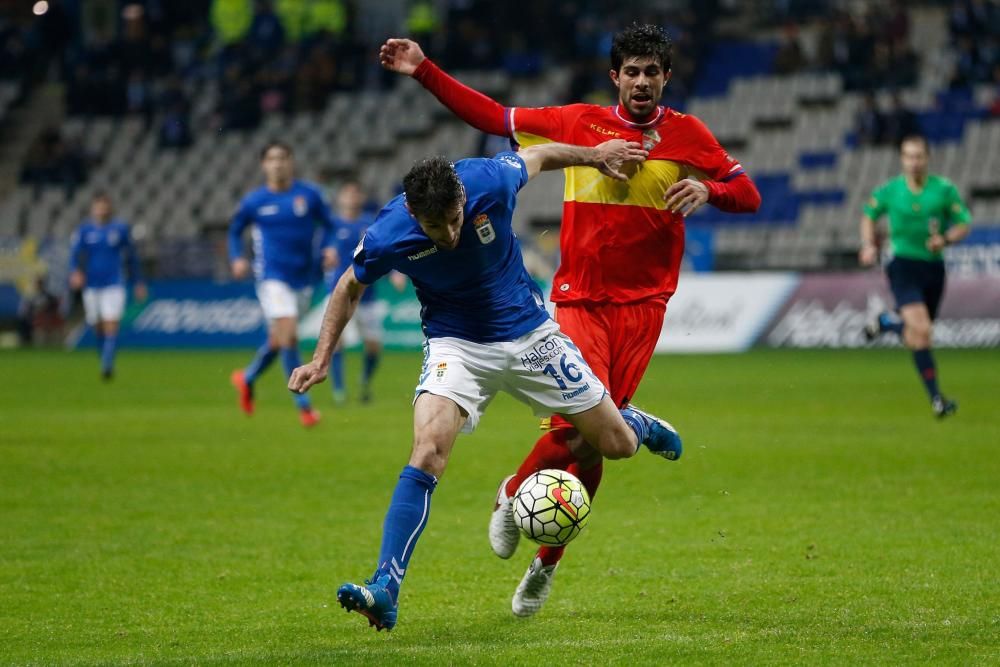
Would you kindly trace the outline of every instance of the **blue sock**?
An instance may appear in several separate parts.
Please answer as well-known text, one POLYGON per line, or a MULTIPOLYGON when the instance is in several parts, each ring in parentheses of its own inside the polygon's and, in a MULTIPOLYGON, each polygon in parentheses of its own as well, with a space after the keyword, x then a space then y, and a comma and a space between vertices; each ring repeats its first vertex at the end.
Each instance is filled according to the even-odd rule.
POLYGON ((98 355, 101 357, 103 356, 105 337, 103 333, 99 327, 95 327, 94 331, 95 335, 95 344, 98 355))
POLYGON ((101 362, 102 372, 108 373, 113 370, 115 354, 116 354, 117 335, 104 336, 101 351, 101 362))
POLYGON ((398 602, 399 590, 417 541, 428 520, 431 495, 436 487, 437 479, 432 475, 412 466, 408 465, 402 470, 384 521, 382 542, 379 557, 379 564, 373 579, 388 575, 388 583, 387 588, 393 600, 398 602))
MULTIPOLYGON (((286 377, 290 377, 295 368, 301 365, 301 362, 297 346, 280 349, 280 354, 286 377)), ((301 410, 307 410, 311 408, 311 403, 307 395, 294 392, 290 392, 297 407, 301 410)))
POLYGON ((271 364, 278 354, 278 350, 270 347, 266 341, 257 351, 253 359, 244 371, 245 380, 248 384, 252 384, 271 364))
POLYGON ((367 353, 365 355, 362 374, 362 384, 367 386, 379 362, 379 355, 367 353))
POLYGON ((919 374, 931 400, 940 394, 937 381, 936 366, 932 355, 930 349, 913 350, 913 358, 919 374))
POLYGON ((637 436, 638 440, 637 448, 648 438, 650 429, 650 421, 647 416, 630 407, 627 407, 620 410, 620 412, 625 421, 637 436))
POLYGON ((883 313, 879 315, 879 327, 882 332, 893 332, 902 337, 903 328, 904 324, 901 320, 892 316, 887 313, 883 313))
POLYGON ((332 387, 334 392, 341 392, 344 390, 343 367, 343 354, 341 350, 336 350, 332 356, 331 363, 331 374, 332 387))

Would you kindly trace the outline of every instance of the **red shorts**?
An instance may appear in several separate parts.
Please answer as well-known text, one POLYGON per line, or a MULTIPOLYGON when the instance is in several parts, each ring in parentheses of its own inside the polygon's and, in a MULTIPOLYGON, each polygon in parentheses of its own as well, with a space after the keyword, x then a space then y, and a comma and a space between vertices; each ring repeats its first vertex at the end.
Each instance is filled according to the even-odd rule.
MULTIPOLYGON (((580 350, 584 359, 608 390, 617 407, 624 407, 634 395, 647 367, 660 335, 666 309, 662 302, 654 300, 632 304, 558 305, 555 318, 563 332, 570 337, 580 350)), ((557 414, 551 418, 550 428, 565 428, 571 425, 557 414)))

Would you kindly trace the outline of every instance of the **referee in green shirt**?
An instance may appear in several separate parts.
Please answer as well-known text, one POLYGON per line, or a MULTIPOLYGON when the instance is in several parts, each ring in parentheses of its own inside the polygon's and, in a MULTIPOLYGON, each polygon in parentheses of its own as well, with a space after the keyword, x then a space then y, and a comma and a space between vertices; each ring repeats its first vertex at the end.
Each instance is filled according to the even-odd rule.
POLYGON ((864 328, 869 341, 886 332, 895 332, 912 352, 916 367, 930 397, 933 411, 940 418, 956 412, 957 404, 942 395, 938 387, 936 366, 931 352, 932 322, 937 314, 945 284, 945 270, 942 253, 943 247, 959 242, 968 235, 971 215, 953 183, 943 177, 928 173, 929 147, 925 137, 909 136, 902 140, 900 150, 902 173, 875 189, 861 219, 861 247, 858 258, 863 266, 874 266, 879 254, 876 239, 876 224, 883 215, 888 215, 891 262, 885 267, 899 317, 885 311, 864 328))

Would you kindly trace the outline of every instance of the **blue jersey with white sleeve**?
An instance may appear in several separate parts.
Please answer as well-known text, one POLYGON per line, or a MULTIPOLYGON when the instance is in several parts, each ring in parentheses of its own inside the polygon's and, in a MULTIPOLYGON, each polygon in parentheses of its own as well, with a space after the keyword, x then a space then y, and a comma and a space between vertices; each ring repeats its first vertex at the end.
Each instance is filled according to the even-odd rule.
POLYGON ((112 286, 124 285, 123 265, 127 265, 128 273, 128 280, 130 284, 140 280, 137 254, 131 240, 128 224, 115 218, 102 224, 87 218, 75 231, 71 240, 70 265, 71 270, 81 270, 85 275, 86 279, 85 283, 87 288, 102 288, 112 286))
POLYGON ((318 274, 314 250, 317 228, 322 228, 322 240, 332 239, 334 232, 333 216, 319 189, 313 185, 296 179, 286 191, 274 192, 263 186, 248 194, 240 203, 229 228, 229 261, 243 257, 242 234, 246 227, 251 226, 254 258, 253 265, 256 281, 279 280, 298 290, 310 285, 318 274))
MULTIPOLYGON (((351 258, 374 219, 370 214, 364 213, 354 220, 349 220, 336 216, 333 244, 337 251, 340 260, 338 266, 324 273, 324 281, 328 291, 332 291, 351 263, 351 258)), ((373 302, 376 297, 375 289, 368 289, 363 292, 359 302, 363 303, 373 302)))
POLYGON ((404 195, 397 196, 383 208, 354 255, 354 272, 360 282, 370 284, 393 269, 410 276, 422 307, 421 318, 426 338, 455 337, 479 343, 510 341, 532 331, 548 319, 540 291, 525 269, 519 243, 512 229, 512 218, 518 190, 529 180, 524 161, 516 153, 504 152, 491 159, 466 159, 455 164, 456 171, 467 192, 459 244, 454 250, 442 250, 432 242, 406 208, 404 195))

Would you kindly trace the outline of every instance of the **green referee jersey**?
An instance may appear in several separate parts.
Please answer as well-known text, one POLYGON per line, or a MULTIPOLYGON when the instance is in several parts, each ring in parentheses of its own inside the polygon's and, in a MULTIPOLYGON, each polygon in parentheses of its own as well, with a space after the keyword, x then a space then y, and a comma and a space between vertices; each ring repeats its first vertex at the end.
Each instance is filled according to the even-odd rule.
POLYGON ((962 200, 955 185, 946 178, 931 174, 927 178, 923 188, 918 194, 910 190, 903 175, 893 178, 874 190, 863 213, 875 222, 886 213, 889 218, 889 236, 892 256, 928 261, 940 261, 943 253, 927 250, 926 243, 932 232, 943 234, 953 225, 970 223, 971 213, 962 200))

